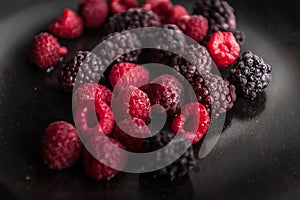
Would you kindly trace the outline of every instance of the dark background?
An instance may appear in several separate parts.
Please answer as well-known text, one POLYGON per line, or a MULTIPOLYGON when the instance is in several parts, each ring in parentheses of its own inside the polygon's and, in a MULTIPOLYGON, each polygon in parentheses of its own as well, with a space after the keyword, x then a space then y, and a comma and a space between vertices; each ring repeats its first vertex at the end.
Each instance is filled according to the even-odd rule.
MULTIPOLYGON (((51 122, 60 119, 71 122, 68 96, 59 92, 52 84, 51 76, 45 76, 27 64, 27 51, 32 37, 46 27, 49 22, 62 11, 62 7, 69 6, 75 9, 77 1, 10 0, 1 2, 0 15, 0 91, 0 199, 62 199, 66 198, 83 199, 180 199, 300 199, 300 127, 299 123, 300 105, 299 83, 300 69, 300 19, 296 1, 289 0, 283 1, 259 0, 237 1, 229 1, 236 10, 238 25, 247 35, 247 43, 244 49, 249 49, 263 56, 273 67, 273 79, 272 83, 265 93, 257 100, 253 102, 238 101, 236 108, 229 112, 227 118, 232 124, 223 134, 215 148, 207 158, 198 161, 199 171, 191 173, 189 178, 174 183, 150 181, 136 174, 121 174, 108 182, 93 182, 86 178, 79 165, 63 172, 56 172, 48 169, 37 159, 35 146, 43 129, 51 122), (31 15, 25 10, 37 4, 41 4, 31 10, 31 15), (26 176, 30 176, 30 180, 26 180, 26 176), (255 112, 251 114, 248 109, 255 112)), ((193 1, 174 1, 185 5, 190 9, 193 1)), ((81 45, 81 41, 76 41, 69 46, 79 49, 81 45)))

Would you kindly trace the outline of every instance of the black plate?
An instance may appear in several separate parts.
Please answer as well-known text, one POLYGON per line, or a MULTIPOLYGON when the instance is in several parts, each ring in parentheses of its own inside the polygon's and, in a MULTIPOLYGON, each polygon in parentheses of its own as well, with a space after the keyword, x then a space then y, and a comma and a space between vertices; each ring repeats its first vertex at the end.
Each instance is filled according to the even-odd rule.
MULTIPOLYGON (((12 0, 2 3, 0 11, 2 17, 0 21, 0 54, 1 58, 0 85, 1 90, 0 97, 0 193, 1 199, 11 198, 20 199, 38 198, 51 199, 71 198, 76 199, 88 198, 115 199, 295 199, 300 196, 300 135, 300 125, 299 121, 300 107, 299 81, 300 73, 300 28, 296 6, 292 4, 291 0, 275 3, 271 1, 229 1, 236 9, 239 29, 247 33, 247 43, 244 48, 252 51, 264 57, 273 67, 273 80, 269 88, 254 102, 239 100, 233 110, 227 114, 227 121, 230 125, 223 134, 212 152, 205 158, 198 161, 199 171, 191 173, 189 177, 173 183, 169 183, 162 181, 151 181, 137 174, 130 174, 122 173, 110 181, 95 182, 86 178, 79 165, 71 169, 60 172, 50 170, 40 162, 37 156, 36 147, 37 142, 44 128, 51 122, 58 120, 72 121, 70 97, 59 90, 56 83, 55 72, 49 75, 39 71, 28 63, 28 49, 33 36, 46 28, 49 23, 67 6, 75 9, 76 1, 43 1, 33 0, 29 1, 12 0), (33 5, 23 9, 22 5, 33 5)), ((99 34, 95 31, 86 33, 84 37, 74 41, 62 41, 72 49, 69 56, 76 50, 94 42, 93 36, 99 34)), ((184 4, 190 9, 193 1, 185 2, 184 4)))

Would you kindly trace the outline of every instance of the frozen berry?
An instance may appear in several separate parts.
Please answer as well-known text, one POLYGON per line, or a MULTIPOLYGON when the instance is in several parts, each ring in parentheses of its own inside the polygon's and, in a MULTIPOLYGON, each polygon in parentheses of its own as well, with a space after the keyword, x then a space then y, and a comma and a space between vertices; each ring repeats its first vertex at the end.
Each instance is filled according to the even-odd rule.
POLYGON ((183 6, 179 5, 175 5, 171 10, 169 14, 169 16, 168 23, 172 24, 176 24, 176 23, 180 18, 184 16, 188 16, 189 14, 185 8, 183 6))
POLYGON ((112 132, 114 125, 114 117, 111 108, 104 102, 100 101, 96 102, 92 100, 87 100, 79 106, 76 112, 75 116, 75 120, 76 126, 83 139, 86 139, 90 137, 95 135, 99 135, 103 134, 108 135, 112 132))
POLYGON ((122 63, 115 64, 112 68, 110 73, 109 75, 109 79, 112 86, 118 91, 119 91, 125 88, 130 85, 136 86, 138 87, 147 83, 148 83, 149 79, 149 71, 145 68, 142 66, 135 64, 126 62, 122 62, 122 63))
POLYGON ((123 144, 126 148, 126 150, 137 153, 141 152, 142 148, 142 144, 144 140, 144 138, 150 134, 150 131, 148 127, 144 121, 140 119, 136 118, 129 118, 124 120, 117 124, 111 136, 123 144))
POLYGON ((108 6, 105 0, 81 0, 79 3, 78 8, 78 12, 81 16, 84 22, 86 28, 90 29, 94 29, 100 27, 105 21, 108 16, 108 6))
POLYGON ((84 84, 80 85, 73 95, 73 109, 75 110, 83 103, 88 100, 92 100, 98 102, 98 101, 102 101, 106 103, 109 107, 111 105, 112 95, 113 95, 111 91, 106 87, 100 84, 94 83, 86 83, 88 84, 84 84))
POLYGON ((107 25, 105 29, 106 29, 107 34, 113 33, 116 32, 121 32, 125 30, 127 30, 146 27, 153 27, 160 26, 161 24, 159 20, 157 15, 152 11, 150 10, 146 10, 142 8, 132 8, 122 13, 112 16, 109 20, 107 25))
POLYGON ((138 6, 136 0, 110 0, 109 3, 110 10, 112 14, 118 14, 123 12, 131 8, 136 8, 138 6))
POLYGON ((210 118, 206 108, 201 104, 199 103, 191 103, 186 105, 185 105, 177 116, 172 123, 172 131, 175 133, 181 134, 189 140, 194 144, 198 142, 206 133, 209 127, 210 123, 210 118))
POLYGON ((133 86, 129 86, 120 92, 117 97, 113 100, 112 104, 114 113, 116 118, 116 121, 120 121, 120 120, 132 117, 133 118, 137 118, 141 119, 147 123, 148 122, 150 118, 150 114, 151 106, 150 101, 146 93, 133 86))
POLYGON ((81 154, 82 150, 82 144, 77 132, 73 125, 63 121, 59 121, 50 124, 45 130, 39 145, 39 149, 40 155, 43 161, 49 168, 54 169, 61 170, 72 166, 79 158, 81 154))
POLYGON ((60 83, 63 89, 67 92, 71 92, 73 89, 75 85, 75 83, 80 84, 88 83, 97 82, 101 79, 104 72, 106 68, 103 64, 102 60, 97 56, 93 53, 86 51, 78 51, 77 53, 63 64, 57 75, 59 83, 60 83))
POLYGON ((163 130, 158 133, 154 136, 150 138, 145 139, 143 144, 143 148, 144 152, 153 152, 159 150, 159 156, 155 157, 154 160, 149 160, 149 165, 154 164, 153 168, 158 163, 169 161, 169 165, 163 168, 150 173, 154 175, 153 177, 167 177, 171 181, 177 178, 188 175, 196 165, 196 161, 193 148, 191 146, 187 148, 187 145, 190 145, 190 142, 183 137, 178 137, 174 138, 175 134, 170 131, 163 130), (177 155, 184 150, 182 149, 188 149, 181 155, 177 155), (178 157, 178 160, 173 159, 178 157), (167 148, 166 145, 170 145, 167 148))
POLYGON ((135 63, 138 59, 141 53, 141 42, 137 34, 131 32, 127 32, 125 31, 121 33, 111 33, 101 38, 99 45, 93 50, 93 54, 94 53, 100 57, 103 62, 104 66, 109 66, 105 72, 105 76, 109 77, 108 76, 113 65, 118 63, 125 62, 135 63), (114 58, 113 63, 112 62, 112 58, 113 60, 114 58))
POLYGON ((53 23, 49 25, 49 28, 50 32, 51 32, 58 37, 65 39, 70 39, 78 37, 83 33, 84 29, 84 25, 82 20, 80 16, 72 10, 70 9, 64 9, 64 10, 61 16, 56 19, 53 23))
POLYGON ((180 81, 175 77, 174 76, 165 74, 151 81, 151 83, 141 87, 141 89, 147 93, 149 98, 152 105, 161 105, 163 109, 161 111, 161 107, 157 107, 153 111, 158 113, 167 112, 168 115, 172 115, 176 113, 179 109, 183 100, 183 93, 184 95, 183 87, 180 81))
POLYGON ((220 0, 198 0, 195 4, 193 11, 194 14, 203 16, 208 20, 209 28, 207 36, 201 43, 204 45, 206 45, 210 38, 212 34, 218 31, 222 31, 227 32, 236 30, 236 18, 234 13, 234 9, 226 2, 228 1, 220 0))
POLYGON ((198 45, 190 45, 185 47, 185 53, 187 60, 181 56, 177 55, 173 56, 171 64, 171 67, 182 75, 186 80, 191 81, 192 81, 194 77, 200 74, 207 73, 211 72, 212 66, 212 60, 208 52, 204 46, 198 45), (189 61, 193 61, 193 64, 189 62, 189 61))
POLYGON ((160 20, 163 24, 166 24, 168 21, 169 14, 173 6, 171 1, 169 0, 146 0, 142 6, 142 8, 146 9, 147 10, 151 10, 158 15, 158 16, 160 20))
POLYGON ((216 65, 221 68, 227 67, 232 64, 238 59, 240 52, 240 47, 235 38, 231 32, 215 32, 211 37, 207 45, 208 52, 209 52, 216 65))
POLYGON ((204 39, 207 34, 208 28, 208 22, 206 18, 200 15, 194 15, 192 16, 184 16, 177 20, 177 23, 179 27, 182 31, 193 39, 198 42, 200 42, 204 39))
POLYGON ((119 173, 119 169, 121 169, 125 166, 127 159, 126 154, 119 149, 124 149, 124 146, 117 141, 111 138, 107 138, 104 136, 98 136, 94 137, 91 137, 87 143, 88 150, 85 149, 83 153, 83 167, 85 172, 88 177, 94 180, 109 180, 119 173), (103 163, 103 159, 105 159, 105 164, 103 163))
POLYGON ((265 62, 260 56, 256 55, 249 51, 245 51, 239 59, 237 63, 233 68, 231 72, 229 80, 236 86, 238 93, 242 96, 246 98, 252 99, 252 100, 256 98, 258 94, 262 92, 269 84, 272 78, 271 73, 272 70, 270 65, 265 62))
POLYGON ((67 54, 67 50, 68 51, 66 47, 62 47, 58 41, 55 37, 48 33, 41 33, 34 38, 32 46, 30 52, 30 58, 31 62, 38 66, 38 67, 42 69, 46 69, 55 65, 59 62, 61 57, 66 54, 67 54))
POLYGON ((235 87, 226 80, 219 76, 209 73, 206 74, 198 75, 193 78, 190 82, 196 95, 198 102, 205 106, 212 117, 214 119, 218 118, 221 114, 232 108, 234 103, 236 99, 235 87))

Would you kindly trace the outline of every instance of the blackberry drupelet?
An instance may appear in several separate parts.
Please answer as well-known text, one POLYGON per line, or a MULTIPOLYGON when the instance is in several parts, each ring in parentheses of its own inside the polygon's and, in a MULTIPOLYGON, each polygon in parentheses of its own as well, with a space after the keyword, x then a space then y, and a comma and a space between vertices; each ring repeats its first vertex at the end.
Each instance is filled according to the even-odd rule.
POLYGON ((269 84, 272 78, 271 73, 272 70, 270 65, 266 63, 260 56, 254 54, 250 51, 246 51, 241 56, 236 64, 231 71, 230 74, 229 80, 236 86, 238 94, 244 97, 252 100, 256 98, 258 94, 262 92, 269 84))
POLYGON ((243 32, 239 31, 236 30, 236 18, 234 13, 234 9, 225 1, 221 0, 199 0, 195 5, 193 9, 193 13, 196 14, 201 15, 207 18, 209 23, 209 28, 208 33, 206 37, 201 43, 205 45, 206 45, 209 40, 209 39, 213 33, 219 31, 232 32, 241 46, 244 42, 245 38, 245 34, 243 32))
POLYGON ((96 81, 100 81, 104 72, 105 68, 101 59, 94 54, 88 51, 78 51, 75 55, 63 64, 57 76, 58 76, 58 80, 62 87, 66 92, 71 92, 73 89, 75 85, 77 79, 77 83, 81 84, 86 83, 91 83, 96 81), (80 74, 79 72, 80 69, 80 74), (79 75, 78 77, 76 76, 79 75))
POLYGON ((175 69, 175 70, 183 75, 188 81, 192 81, 194 77, 200 75, 198 74, 208 73, 211 71, 212 65, 212 60, 206 48, 200 45, 194 46, 196 45, 191 45, 186 47, 185 54, 187 56, 188 60, 187 60, 182 57, 178 55, 177 55, 173 57, 171 67, 175 69), (192 61, 198 65, 193 65, 188 61, 192 61))
MULTIPOLYGON (((124 32, 120 33, 112 33, 106 36, 101 39, 99 44, 93 51, 97 56, 101 57, 104 66, 112 66, 115 64, 122 62, 126 62, 135 63, 138 59, 141 53, 141 43, 137 35, 133 33, 127 32, 124 32), (116 59, 112 61, 113 58, 117 58, 116 59), (131 52, 132 49, 136 49, 132 51, 131 52)), ((110 67, 109 67, 105 74, 109 73, 110 67)))
POLYGON ((113 16, 109 19, 107 26, 106 24, 106 29, 107 33, 121 32, 125 30, 128 30, 138 28, 147 27, 160 26, 160 22, 157 15, 153 12, 151 10, 147 10, 140 8, 133 8, 117 15, 113 16))
MULTIPOLYGON (((165 131, 163 130, 154 136, 150 138, 145 139, 143 145, 143 150, 146 152, 150 152, 158 150, 165 151, 165 152, 160 154, 161 156, 166 155, 170 156, 170 158, 177 155, 181 148, 184 148, 184 145, 188 144, 184 138, 180 136, 179 139, 173 139, 176 135, 170 131, 165 131), (169 149, 161 149, 168 144, 172 139, 173 145, 169 149)), ((168 177, 172 182, 175 178, 185 176, 195 167, 196 163, 192 146, 191 145, 183 155, 175 161, 169 165, 162 169, 152 172, 153 175, 161 177, 168 177)), ((156 161, 160 161, 165 158, 158 156, 156 161)))
POLYGON ((232 108, 233 104, 236 99, 235 87, 226 80, 224 80, 219 76, 209 73, 207 74, 199 75, 195 77, 191 83, 197 98, 198 102, 202 104, 206 107, 212 118, 216 119, 223 113, 232 108))

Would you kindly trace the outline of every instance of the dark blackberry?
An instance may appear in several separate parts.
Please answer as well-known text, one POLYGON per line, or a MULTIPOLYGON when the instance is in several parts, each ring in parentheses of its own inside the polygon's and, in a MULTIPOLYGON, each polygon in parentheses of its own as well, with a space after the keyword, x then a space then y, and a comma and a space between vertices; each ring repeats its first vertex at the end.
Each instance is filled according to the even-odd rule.
POLYGON ((155 32, 150 30, 149 32, 145 31, 142 37, 143 41, 148 42, 152 43, 150 44, 155 48, 151 49, 144 50, 144 55, 146 58, 147 62, 158 63, 168 65, 170 65, 174 54, 174 52, 179 52, 184 53, 184 50, 187 46, 184 34, 177 26, 172 24, 167 24, 169 25, 165 25, 161 28, 169 29, 170 31, 159 30, 155 30, 155 32))
POLYGON ((78 51, 75 55, 63 64, 57 76, 58 76, 58 80, 62 87, 66 92, 71 92, 73 89, 75 85, 76 79, 79 84, 95 82, 95 80, 100 81, 105 69, 105 67, 102 62, 101 59, 94 54, 88 51, 78 51), (80 69, 80 74, 79 72, 80 69))
POLYGON ((257 94, 263 91, 269 84, 272 78, 271 75, 272 70, 270 65, 266 63, 262 58, 254 54, 250 51, 247 51, 242 54, 235 66, 231 69, 229 80, 236 86, 238 94, 244 97, 252 100, 256 98, 257 94))
POLYGON ((139 39, 136 34, 128 32, 124 32, 120 33, 112 33, 104 37, 100 40, 100 45, 99 45, 93 50, 93 54, 94 53, 101 58, 103 65, 108 67, 104 75, 108 75, 110 68, 109 66, 111 66, 117 63, 124 62, 128 62, 135 63, 138 59, 141 53, 141 43, 139 39), (131 52, 132 49, 137 49, 132 51, 131 52), (114 61, 113 58, 117 58, 114 61))
POLYGON ((205 45, 206 45, 209 40, 209 39, 213 33, 219 31, 232 32, 236 38, 239 44, 241 45, 243 44, 245 39, 245 35, 243 32, 239 31, 236 30, 236 18, 234 13, 234 9, 225 1, 221 0, 199 0, 199 1, 195 3, 195 5, 193 9, 193 13, 196 14, 201 15, 207 18, 209 23, 209 29, 206 37, 201 43, 205 45))
POLYGON ((207 52, 206 48, 200 45, 194 46, 196 45, 191 45, 187 47, 186 46, 185 54, 188 59, 188 60, 178 55, 177 55, 173 57, 171 67, 175 69, 176 71, 181 73, 188 81, 192 81, 194 77, 200 74, 207 73, 211 72, 212 66, 212 60, 208 52, 207 52), (189 62, 191 61, 197 64, 198 65, 193 65, 189 62))
MULTIPOLYGON (((162 151, 156 159, 157 162, 162 161, 160 160, 168 159, 172 160, 172 157, 176 156, 180 152, 182 148, 186 148, 186 145, 190 144, 184 138, 180 136, 175 139, 175 134, 170 131, 165 131, 163 130, 154 136, 150 138, 145 139, 143 143, 143 152, 151 152, 159 150, 162 151), (172 140, 172 145, 168 148, 163 149, 166 145, 170 143, 172 140), (166 156, 167 154, 168 158, 162 158, 159 156, 166 156)), ((177 160, 162 169, 152 172, 153 175, 161 177, 168 177, 172 182, 175 178, 184 176, 188 174, 195 166, 196 162, 194 155, 194 151, 191 145, 184 154, 180 156, 177 160)), ((154 160, 150 162, 156 163, 154 160)))
POLYGON ((137 28, 148 27, 159 26, 160 22, 156 14, 150 10, 146 10, 141 8, 132 8, 122 13, 112 16, 109 20, 107 26, 106 24, 106 29, 107 33, 121 32, 125 30, 128 30, 137 28))
POLYGON ((198 102, 202 104, 207 108, 211 115, 213 119, 219 118, 220 114, 224 113, 232 108, 233 104, 236 99, 235 87, 226 80, 224 80, 219 76, 209 73, 207 74, 199 75, 195 77, 191 84, 193 88, 197 98, 198 102))

